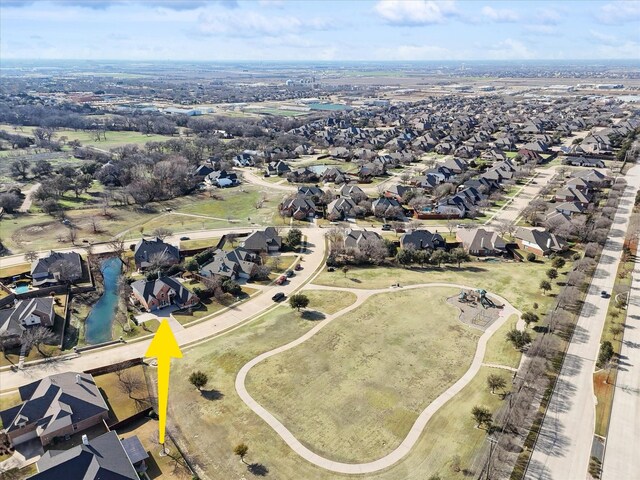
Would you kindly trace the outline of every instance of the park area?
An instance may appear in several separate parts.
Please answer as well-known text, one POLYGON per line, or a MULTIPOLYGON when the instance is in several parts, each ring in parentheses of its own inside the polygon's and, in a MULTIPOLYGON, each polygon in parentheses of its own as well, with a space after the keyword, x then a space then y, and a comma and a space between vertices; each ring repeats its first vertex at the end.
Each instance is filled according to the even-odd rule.
MULTIPOLYGON (((249 373, 247 388, 257 401, 284 423, 300 441, 315 452, 331 459, 359 462, 380 458, 394 449, 404 437, 420 412, 468 369, 482 331, 459 322, 459 310, 446 302, 447 298, 459 294, 456 288, 432 287, 376 294, 330 323, 307 341, 256 366, 249 373)), ((303 460, 259 417, 244 404, 235 390, 236 376, 243 365, 257 356, 299 338, 327 318, 354 304, 357 298, 352 292, 310 288, 303 291, 311 301, 305 312, 298 313, 287 306, 279 306, 234 330, 185 351, 184 357, 172 370, 170 409, 178 431, 179 443, 200 470, 227 478, 249 477, 248 468, 232 452, 241 441, 248 445, 246 464, 265 468, 271 478, 308 478, 330 480, 350 477, 325 470, 303 460), (195 369, 207 374, 209 381, 200 392, 187 381, 195 369)), ((476 428, 471 412, 473 406, 482 405, 494 413, 503 402, 501 395, 491 393, 487 387, 488 374, 499 375, 510 385, 511 371, 482 367, 477 375, 456 395, 434 414, 417 443, 403 459, 385 470, 367 475, 371 480, 424 479, 437 473, 444 478, 464 479, 464 467, 472 464, 478 447, 485 441, 486 430, 476 428)))
POLYGON ((374 295, 357 308, 335 320, 307 341, 293 349, 265 360, 250 371, 247 383, 248 392, 263 406, 272 413, 303 443, 317 453, 333 460, 352 463, 368 462, 380 458, 396 448, 405 437, 421 411, 468 370, 481 332, 460 323, 458 319, 459 311, 445 301, 458 293, 454 288, 426 288, 374 295))

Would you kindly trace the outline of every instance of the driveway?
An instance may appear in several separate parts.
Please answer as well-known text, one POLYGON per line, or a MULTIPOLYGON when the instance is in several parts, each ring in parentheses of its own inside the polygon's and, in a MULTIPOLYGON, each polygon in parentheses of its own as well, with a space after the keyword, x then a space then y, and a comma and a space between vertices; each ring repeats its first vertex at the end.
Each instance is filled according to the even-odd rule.
MULTIPOLYGON (((570 345, 535 446, 526 474, 526 479, 547 480, 586 479, 595 425, 595 399, 593 385, 593 375, 598 354, 601 334, 604 326, 609 300, 600 297, 602 289, 611 293, 620 259, 623 241, 627 230, 634 197, 640 186, 640 166, 635 166, 625 175, 628 184, 616 213, 611 230, 592 280, 570 345)), ((630 437, 632 429, 623 426, 610 429, 609 437, 620 436, 618 442, 638 442, 630 437)), ((638 451, 629 450, 629 456, 619 457, 638 466, 638 451)), ((637 425, 640 420, 638 416, 634 417, 625 412, 626 422, 637 425)), ((637 477, 637 467, 631 476, 614 476, 609 478, 629 479, 637 477)), ((638 375, 637 366, 634 375, 638 375)))
POLYGON ((12 469, 20 469, 37 462, 44 453, 43 448, 39 439, 34 439, 17 446, 12 457, 0 463, 0 473, 8 471, 12 469))
POLYGON ((24 192, 25 197, 21 206, 19 209, 19 212, 25 213, 29 211, 33 201, 33 195, 38 188, 40 187, 41 183, 36 183, 29 188, 29 189, 24 192))
POLYGON ((156 320, 160 322, 166 318, 168 321, 174 333, 179 330, 183 330, 185 328, 172 316, 172 313, 180 308, 176 305, 171 305, 161 309, 150 312, 146 312, 136 316, 136 321, 140 324, 150 320, 156 320))

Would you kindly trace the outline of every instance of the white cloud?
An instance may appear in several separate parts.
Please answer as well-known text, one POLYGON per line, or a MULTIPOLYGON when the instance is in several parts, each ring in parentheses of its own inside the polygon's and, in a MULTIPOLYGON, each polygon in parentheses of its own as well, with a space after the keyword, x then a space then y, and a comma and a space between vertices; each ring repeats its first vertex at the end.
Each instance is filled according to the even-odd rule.
POLYGON ((640 21, 640 2, 633 0, 629 0, 625 1, 617 1, 603 5, 595 16, 597 19, 606 24, 620 24, 630 22, 635 22, 640 21))
POLYGON ((599 32, 594 30, 590 30, 589 32, 592 37, 600 43, 608 45, 612 45, 617 43, 617 37, 599 32))
POLYGON ((320 18, 301 18, 289 15, 275 16, 268 16, 258 12, 234 10, 214 13, 204 13, 199 16, 197 32, 204 35, 215 35, 219 34, 240 37, 273 36, 277 36, 313 30, 325 30, 334 26, 334 22, 320 18))
POLYGON ((423 0, 381 0, 375 6, 375 12, 385 20, 388 24, 413 26, 420 25, 439 24, 444 23, 450 18, 459 15, 454 0, 437 1, 423 0))
POLYGON ((375 53, 375 58, 382 60, 398 60, 402 61, 427 60, 452 60, 458 58, 462 52, 457 51, 455 52, 443 47, 432 45, 401 45, 394 47, 385 47, 377 49, 375 53))
POLYGON ((518 13, 512 10, 508 9, 495 9, 490 6, 484 6, 481 11, 482 15, 486 18, 492 21, 499 22, 517 22, 520 18, 518 13))
POLYGON ((571 13, 564 10, 564 8, 562 12, 558 9, 552 8, 544 8, 536 10, 535 17, 538 23, 543 24, 550 24, 555 25, 561 22, 563 15, 570 15, 571 13))
POLYGON ((523 43, 520 41, 509 38, 489 47, 487 51, 487 59, 500 60, 521 60, 537 58, 538 56, 523 43))

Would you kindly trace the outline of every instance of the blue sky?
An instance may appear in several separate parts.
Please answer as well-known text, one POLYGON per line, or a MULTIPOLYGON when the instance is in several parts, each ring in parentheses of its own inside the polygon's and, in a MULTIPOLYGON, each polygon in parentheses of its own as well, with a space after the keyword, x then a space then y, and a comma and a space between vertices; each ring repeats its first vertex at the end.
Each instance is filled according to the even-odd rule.
POLYGON ((475 60, 564 59, 640 59, 640 1, 582 1, 560 2, 530 1, 431 1, 423 0, 327 1, 157 0, 58 0, 54 1, 2 0, 0 4, 0 57, 8 59, 238 60, 475 60))

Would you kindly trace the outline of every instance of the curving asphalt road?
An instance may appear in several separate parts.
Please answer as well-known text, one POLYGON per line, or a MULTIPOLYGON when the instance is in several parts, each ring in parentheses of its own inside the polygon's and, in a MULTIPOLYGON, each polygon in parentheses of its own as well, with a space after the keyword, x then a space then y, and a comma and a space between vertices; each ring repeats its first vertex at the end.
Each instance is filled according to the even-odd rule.
MULTIPOLYGON (((425 408, 418 417, 405 438, 398 447, 387 455, 372 462, 356 464, 337 462, 318 455, 304 445, 278 420, 267 410, 251 397, 245 386, 246 376, 254 366, 268 358, 298 346, 312 337, 333 320, 356 308, 373 295, 411 289, 433 287, 452 287, 464 289, 473 288, 464 285, 445 283, 426 283, 399 288, 395 290, 386 289, 368 290, 313 285, 309 288, 317 289, 354 292, 358 297, 356 302, 348 307, 328 317, 304 335, 287 344, 257 356, 242 367, 236 378, 235 387, 238 394, 245 404, 259 416, 299 455, 306 460, 324 469, 343 474, 360 474, 376 472, 392 465, 406 456, 418 440, 431 417, 449 400, 463 389, 475 376, 481 368, 488 340, 506 321, 511 314, 521 315, 519 311, 503 298, 497 295, 491 294, 505 305, 498 319, 480 337, 474 358, 467 372, 456 382, 425 408)), ((523 329, 523 323, 520 319, 518 326, 523 329)))

